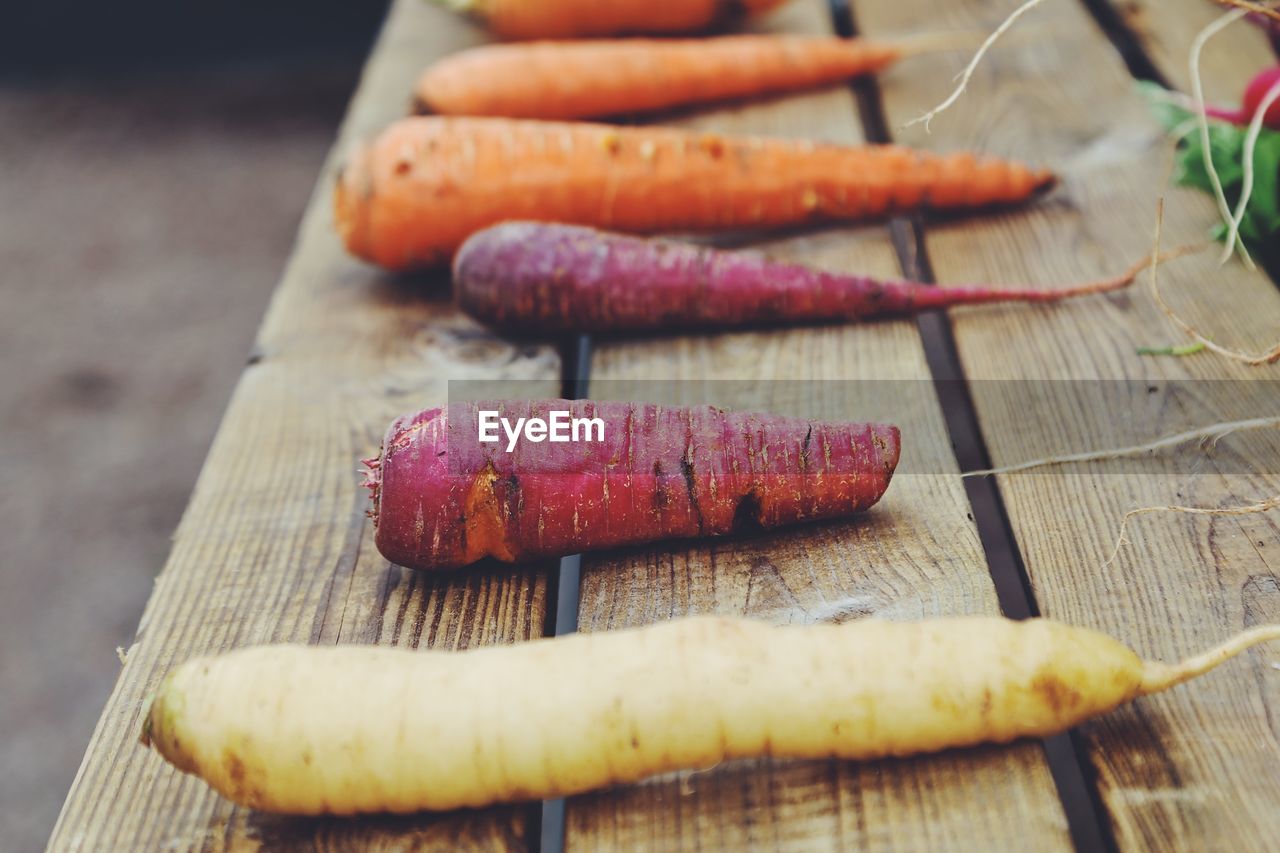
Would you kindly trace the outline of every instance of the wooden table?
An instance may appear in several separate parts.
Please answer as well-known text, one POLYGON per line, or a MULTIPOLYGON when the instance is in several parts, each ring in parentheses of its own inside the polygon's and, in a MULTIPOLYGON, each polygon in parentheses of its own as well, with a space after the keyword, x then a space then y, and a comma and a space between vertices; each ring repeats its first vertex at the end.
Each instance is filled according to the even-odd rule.
MULTIPOLYGON (((376 553, 355 461, 372 453, 392 416, 445 400, 447 379, 524 379, 561 394, 566 368, 600 385, 610 379, 747 380, 706 388, 753 389, 754 405, 821 412, 826 404, 793 380, 892 379, 930 390, 888 417, 956 452, 900 474, 882 505, 863 519, 735 540, 680 544, 583 559, 578 604, 580 630, 598 631, 696 612, 738 613, 778 622, 969 613, 1043 614, 1109 631, 1145 655, 1173 659, 1256 622, 1280 620, 1280 532, 1275 514, 1219 518, 1164 516, 1140 522, 1113 565, 1101 571, 1127 509, 1171 502, 1213 506, 1248 503, 1277 493, 1275 469, 1259 471, 1239 461, 1277 452, 1274 433, 1233 436, 1191 468, 1163 454, 1121 477, 1100 465, 962 481, 959 470, 1024 460, 1037 449, 1000 381, 1126 380, 1121 406, 1158 415, 1142 427, 1219 421, 1209 380, 1277 379, 1280 368, 1251 369, 1208 355, 1185 359, 1139 358, 1134 344, 1181 341, 1143 291, 1045 308, 969 309, 913 321, 595 343, 579 365, 568 348, 508 344, 452 309, 444 275, 394 278, 346 257, 330 227, 329 192, 337 164, 350 145, 403 113, 414 74, 434 57, 484 40, 481 28, 420 0, 397 0, 303 222, 296 250, 266 318, 50 843, 56 849, 475 846, 670 847, 1133 848, 1266 849, 1280 834, 1280 675, 1259 650, 1200 680, 1048 741, 873 763, 746 761, 567 800, 450 814, 361 820, 291 820, 237 809, 136 743, 145 698, 169 666, 195 655, 261 642, 374 643, 450 648, 519 641, 553 631, 557 621, 557 566, 489 567, 452 575, 417 574, 389 564, 376 553)), ((1065 181, 1052 198, 1029 209, 936 222, 833 228, 759 241, 768 252, 836 269, 930 277, 938 281, 1065 282, 1111 275, 1147 250, 1169 147, 1133 89, 1134 73, 1186 89, 1185 56, 1194 33, 1217 13, 1205 0, 1053 0, 1031 15, 982 68, 960 105, 934 122, 932 134, 899 128, 944 95, 967 52, 913 59, 868 84, 684 114, 672 121, 703 128, 856 142, 894 140, 940 150, 970 148, 1054 165, 1065 181)), ((1264 277, 1194 259, 1163 272, 1171 302, 1213 335, 1248 350, 1266 349, 1280 328, 1280 293, 1264 277)), ((975 0, 857 0, 852 7, 796 0, 755 26, 766 31, 886 35, 926 30, 989 31, 1013 5, 975 0)), ((1261 37, 1237 26, 1205 58, 1209 98, 1232 101, 1250 74, 1272 60, 1261 37)), ((1200 239, 1214 213, 1205 195, 1170 191, 1165 245, 1200 239)))

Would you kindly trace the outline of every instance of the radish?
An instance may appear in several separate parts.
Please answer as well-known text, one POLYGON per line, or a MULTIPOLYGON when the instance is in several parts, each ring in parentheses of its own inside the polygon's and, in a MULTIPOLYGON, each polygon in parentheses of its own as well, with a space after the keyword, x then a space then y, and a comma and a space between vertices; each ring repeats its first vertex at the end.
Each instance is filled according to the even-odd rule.
MULTIPOLYGON (((1280 85, 1280 64, 1259 72, 1250 82, 1243 93, 1240 109, 1217 107, 1210 107, 1205 110, 1210 117, 1241 125, 1247 125, 1273 88, 1280 85)), ((1273 130, 1280 130, 1280 100, 1273 102, 1267 110, 1263 122, 1265 126, 1273 130)))

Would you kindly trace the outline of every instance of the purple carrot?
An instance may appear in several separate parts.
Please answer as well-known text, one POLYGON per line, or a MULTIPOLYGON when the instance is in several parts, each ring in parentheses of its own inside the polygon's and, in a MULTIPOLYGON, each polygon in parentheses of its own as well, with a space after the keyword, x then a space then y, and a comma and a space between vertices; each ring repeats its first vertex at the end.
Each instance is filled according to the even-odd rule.
POLYGON ((1143 263, 1117 278, 1061 290, 1003 289, 986 286, 941 288, 907 281, 882 281, 866 276, 841 274, 769 259, 759 253, 723 251, 703 246, 619 235, 584 227, 530 222, 508 222, 477 232, 462 246, 454 261, 454 294, 461 308, 478 320, 500 329, 538 335, 578 332, 589 333, 768 325, 909 315, 931 309, 992 302, 1048 302, 1068 297, 1120 289, 1132 283, 1143 263))

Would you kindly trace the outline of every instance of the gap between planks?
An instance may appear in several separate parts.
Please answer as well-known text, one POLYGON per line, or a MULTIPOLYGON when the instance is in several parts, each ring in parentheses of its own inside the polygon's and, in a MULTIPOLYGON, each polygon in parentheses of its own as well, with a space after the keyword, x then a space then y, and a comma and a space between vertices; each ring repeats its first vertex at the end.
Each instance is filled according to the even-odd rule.
MULTIPOLYGON (((980 470, 988 466, 990 459, 946 310, 937 310, 921 315, 916 322, 960 471, 980 470)), ((965 489, 1002 612, 1009 618, 1024 619, 1040 616, 1032 585, 999 486, 993 478, 967 478, 965 489)), ((1071 839, 1077 850, 1118 850, 1082 739, 1074 730, 1043 740, 1045 756, 1065 814, 1071 839)), ((1135 78, 1169 86, 1138 40, 1107 0, 1081 0, 1135 78)), ((919 216, 893 218, 889 226, 902 274, 913 281, 936 284, 925 241, 925 228, 919 216)), ((851 84, 868 142, 893 143, 876 78, 868 76, 851 84)), ((843 37, 855 37, 858 32, 852 0, 829 0, 836 32, 843 37)))
MULTIPOLYGON (((1143 836, 1134 834, 1147 833, 1146 842, 1152 843, 1152 834, 1166 833, 1168 825, 1178 826, 1185 832, 1189 825, 1199 827, 1196 813, 1184 814, 1194 810, 1189 808, 1181 812, 1176 808, 1170 808, 1160 813, 1158 820, 1180 820, 1184 823, 1159 825, 1157 820, 1145 821, 1142 816, 1137 816, 1138 809, 1126 806, 1122 798, 1126 785, 1139 786, 1147 790, 1152 784, 1140 770, 1136 775, 1130 767, 1129 775, 1118 780, 1111 768, 1106 767, 1101 776, 1093 777, 1092 768, 1097 761, 1101 768, 1106 766, 1105 758, 1098 760, 1098 754, 1103 751, 1095 729, 1080 729, 1073 732, 1076 753, 1080 758, 1083 767, 1088 770, 1083 777, 1089 780, 1088 789, 1093 795, 1094 807, 1106 834, 1100 842, 1109 845, 1117 845, 1117 839, 1124 838, 1126 847, 1134 843, 1133 839, 1142 840, 1143 836)), ((1136 77, 1150 79, 1154 82, 1165 83, 1165 76, 1157 68, 1163 68, 1176 79, 1176 65, 1164 64, 1157 66, 1144 46, 1153 45, 1152 50, 1158 50, 1158 36, 1146 35, 1141 41, 1138 34, 1144 31, 1139 27, 1130 32, 1121 21, 1121 26, 1115 26, 1117 18, 1114 5, 1106 3, 1095 3, 1091 0, 1082 0, 1082 4, 1068 11, 1077 19, 1075 23, 1075 36, 1083 40, 1088 35, 1094 63, 1103 58, 1103 41, 1098 36, 1105 35, 1124 60, 1124 67, 1114 62, 1120 73, 1118 77, 1136 77), (1085 32, 1078 20, 1086 20, 1091 24, 1101 27, 1101 32, 1085 32)), ((970 359, 970 373, 983 377, 982 359, 974 359, 974 351, 982 352, 982 348, 974 343, 974 337, 965 334, 970 327, 969 323, 979 324, 980 318, 959 320, 959 333, 952 334, 951 324, 944 318, 938 318, 937 327, 931 330, 941 335, 940 341, 944 341, 952 356, 944 364, 957 365, 961 363, 955 359, 957 340, 964 349, 964 355, 970 359)), ((1019 521, 1019 533, 1027 535, 1028 503, 1019 484, 1012 488, 1006 482, 1004 495, 994 487, 991 492, 1002 501, 1012 501, 1003 513, 1005 528, 1014 554, 1020 557, 1024 550, 1016 547, 1016 539, 1012 538, 1010 519, 1010 510, 1015 513, 1014 520, 1019 521)), ((1061 612, 1063 601, 1078 603, 1080 594, 1087 598, 1089 589, 1095 589, 1085 580, 1083 593, 1072 587, 1055 587, 1048 585, 1041 586, 1041 604, 1053 613, 1061 612)), ((923 270, 928 271, 928 260, 922 253, 923 229, 909 224, 903 226, 912 233, 899 246, 906 272, 910 273, 909 266, 920 263, 917 259, 923 259, 923 270)), ((946 242, 942 244, 940 262, 945 266, 950 265, 952 269, 943 271, 951 280, 973 278, 974 267, 971 263, 968 269, 956 275, 955 242, 957 228, 942 229, 950 235, 952 251, 948 255, 946 242)), ((1052 115, 1038 114, 1033 107, 1027 120, 1030 138, 1051 138, 1052 115)), ((1028 539, 1025 552, 1033 560, 1032 564, 1037 580, 1042 580, 1045 573, 1043 555, 1043 537, 1028 539)), ((911 101, 911 109, 905 109, 902 91, 897 89, 896 97, 891 94, 887 104, 890 109, 897 108, 896 120, 901 120, 923 107, 911 101)), ((880 8, 871 13, 881 28, 891 32, 906 19, 904 14, 879 14, 880 8)), ((1127 360, 1119 360, 1121 370, 1151 370, 1154 375, 1165 375, 1159 372, 1166 366, 1130 365, 1132 357, 1127 360)), ((987 435, 997 453, 1004 452, 1004 447, 1007 442, 1007 430, 1002 434, 998 430, 987 435)), ((957 140, 968 142, 970 138, 961 133, 943 134, 941 145, 955 145, 957 140)), ((1020 583, 1028 589, 1030 584, 1026 558, 1020 558, 1020 583)), ((1185 778, 1177 776, 1178 766, 1170 766, 1171 786, 1182 786, 1185 778)), ((991 256, 987 255, 987 263, 977 275, 982 278, 983 272, 991 272, 992 266, 991 256)), ((1115 375, 1115 363, 1105 365, 1102 375, 1115 375)), ((922 319, 922 332, 928 344, 934 342, 922 319)), ((1200 753, 1195 753, 1185 761, 1185 765, 1194 767, 1200 753)), ((996 142, 996 147, 1007 154, 1010 145, 1006 142, 996 142)), ((1225 811, 1221 813, 1222 820, 1230 824, 1231 812, 1225 811)), ((992 364, 992 352, 984 352, 988 366, 992 364)), ((987 319, 986 333, 997 328, 987 319)), ((1137 320, 1129 320, 1127 314, 1125 322, 1141 328, 1137 320)), ((1175 365, 1168 369, 1176 375, 1182 365, 1175 365)), ((1033 228, 1016 218, 1019 228, 1033 228)), ((1028 596, 1029 606, 1036 606, 1036 598, 1028 596)), ((988 105, 975 104, 975 109, 988 109, 988 105)), ((970 465, 962 458, 960 466, 969 469, 970 465)), ((937 3, 938 10, 944 9, 947 3, 937 3)), ((966 8, 974 8, 983 4, 966 4, 966 8)), ((989 110, 995 110, 998 116, 998 106, 989 106, 989 110)), ((934 363, 932 353, 928 363, 933 368, 934 363)), ((1069 142, 1072 137, 1066 136, 1060 141, 1069 142)), ((928 229, 932 239, 935 233, 932 227, 928 229)), ((1142 202, 1136 201, 1134 207, 1142 207, 1142 202)), ((1011 233, 1023 233, 1010 227, 1011 233)), ((1087 359, 1082 361, 1083 366, 1089 366, 1087 359)), ((1108 86, 1113 85, 1108 77, 1106 81, 1108 86)), ((1020 106, 1013 95, 1015 106, 1020 106)), ((947 413, 950 417, 950 407, 946 407, 947 413)), ((949 417, 947 427, 952 427, 949 417)), ((983 415, 990 413, 983 408, 983 415)), ((1112 92, 1121 100, 1118 92, 1112 92)), ((1192 371, 1191 375, 1203 375, 1192 371)), ((996 363, 1001 356, 995 355, 996 363)), ((1004 104, 1007 110, 1011 104, 1004 104)), ((1114 86, 1124 86, 1118 82, 1114 86)), ((1249 784, 1244 779, 1241 784, 1249 784)), ((1079 100, 1075 107, 1079 109, 1079 100)), ((1153 375, 1143 373, 1137 375, 1153 375)))
MULTIPOLYGON (((561 636, 577 632, 582 554, 578 553, 561 558, 557 572, 549 586, 544 636, 561 636)), ((589 393, 592 351, 592 338, 584 334, 564 343, 561 348, 562 360, 562 394, 567 399, 586 399, 589 393)), ((542 801, 530 836, 537 839, 537 849, 546 853, 560 853, 564 850, 566 833, 566 806, 564 798, 542 801)))

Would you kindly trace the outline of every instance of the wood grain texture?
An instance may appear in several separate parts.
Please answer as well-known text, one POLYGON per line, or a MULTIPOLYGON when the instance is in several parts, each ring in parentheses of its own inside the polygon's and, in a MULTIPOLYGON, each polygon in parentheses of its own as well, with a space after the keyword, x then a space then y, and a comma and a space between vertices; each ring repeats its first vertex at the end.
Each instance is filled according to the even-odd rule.
MULTIPOLYGON (((1140 44, 1170 85, 1184 92, 1190 92, 1189 52, 1192 42, 1204 27, 1229 10, 1207 0, 1110 0, 1140 44)), ((1248 81, 1259 71, 1275 63, 1276 59, 1262 30, 1241 21, 1210 41, 1202 56, 1202 80, 1208 101, 1238 107, 1240 95, 1248 81)))
MULTIPOLYGON (((893 322, 598 343, 592 367, 592 397, 636 397, 851 420, 889 420, 903 427, 904 460, 884 500, 864 518, 715 542, 688 543, 584 559, 580 619, 582 631, 607 630, 695 613, 744 614, 777 623, 835 621, 873 617, 906 619, 953 613, 995 613, 998 608, 913 322, 893 322)), ((674 774, 625 788, 572 798, 566 807, 568 849, 720 847, 964 849, 1026 845, 1049 849, 1068 846, 1065 820, 1038 744, 1022 744, 1006 749, 964 751, 913 760, 870 763, 759 761, 735 762, 705 772, 674 774)), ((863 138, 854 103, 847 90, 834 90, 685 115, 681 123, 725 132, 808 137, 855 144, 863 138)), ((892 276, 895 262, 886 227, 871 226, 746 242, 775 256, 834 269, 892 276)), ((822 0, 797 0, 760 26, 796 32, 830 32, 830 13, 822 0)))
MULTIPOLYGON (((199 653, 266 641, 363 642, 450 647, 521 640, 540 632, 545 619, 545 566, 422 576, 390 566, 375 553, 355 470, 394 414, 443 401, 446 379, 536 379, 555 395, 560 362, 549 348, 506 345, 450 308, 443 277, 390 278, 346 258, 329 228, 328 194, 334 159, 316 191, 297 248, 175 540, 175 545, 50 843, 53 849, 352 847, 522 847, 530 844, 532 807, 365 820, 293 820, 237 810, 135 743, 144 698, 171 664, 199 653)), ((997 606, 912 323, 893 323, 608 342, 597 348, 594 389, 601 396, 643 393, 625 381, 684 380, 650 387, 666 397, 835 418, 891 420, 903 425, 906 456, 885 500, 864 518, 712 543, 688 543, 592 558, 583 566, 582 629, 603 630, 697 612, 744 613, 775 622, 993 612, 997 606), (856 379, 897 380, 870 393, 856 379)), ((1110 631, 1150 656, 1174 659, 1245 625, 1280 619, 1276 519, 1266 514, 1213 520, 1153 515, 1135 522, 1118 562, 1101 572, 1124 510, 1154 503, 1242 504, 1278 493, 1275 434, 1234 435, 1200 466, 1157 457, 1142 476, 1117 476, 1100 467, 1000 479, 1041 607, 1048 615, 1110 631)), ((910 142, 944 149, 973 148, 1055 164, 1066 175, 1065 189, 1038 209, 930 225, 929 248, 942 281, 1063 282, 1111 273, 1146 251, 1166 152, 1110 47, 1076 4, 1062 0, 1041 12, 1055 38, 994 54, 959 107, 910 142)), ((569 846, 1066 847, 1066 823, 1036 744, 858 765, 833 762, 746 761, 571 799, 568 809, 569 846)), ((1258 651, 1204 680, 1085 727, 1085 739, 1121 846, 1263 848, 1276 834, 1278 676, 1258 651)), ((1278 378, 1206 357, 1183 361, 1140 361, 1132 345, 1179 339, 1142 291, 1053 307, 963 309, 954 313, 962 359, 973 377, 1011 379, 1125 379, 1107 440, 1204 424, 1238 402, 1230 387, 1188 380, 1278 378)), ((337 152, 404 112, 414 74, 432 57, 483 39, 462 20, 415 0, 397 2, 339 140, 337 152)), ((1170 300, 1214 336, 1248 349, 1264 349, 1280 330, 1280 296, 1260 278, 1198 258, 1164 270, 1170 300)), ((852 98, 840 89, 682 114, 685 126, 852 141, 860 135, 852 98)), ((896 265, 884 228, 870 227, 746 241, 787 259, 887 276, 896 265)), ((866 3, 857 6, 861 26, 872 35, 928 29, 988 29, 1005 10, 974 0, 866 3)), ((997 464, 1018 461, 1041 450, 1009 385, 975 384, 981 422, 997 464)), ((894 127, 933 104, 964 58, 958 55, 916 59, 885 76, 886 104, 894 127)), ((1203 196, 1171 192, 1166 245, 1200 238, 1214 214, 1203 196)), ((796 0, 761 28, 817 33, 830 29, 822 0, 796 0)), ((1243 61, 1221 73, 1208 63, 1210 97, 1234 97, 1243 61)), ((1157 31, 1167 45, 1186 38, 1181 24, 1157 31)), ((1057 440, 1078 440, 1085 424, 1064 423, 1057 440)))
MULTIPOLYGON (((1126 510, 1170 503, 1212 506, 1243 505, 1280 492, 1275 434, 1232 436, 1211 455, 1191 447, 1146 459, 1136 475, 1133 462, 1007 475, 999 483, 1042 613, 1115 634, 1145 656, 1171 660, 1206 647, 1243 627, 1280 617, 1280 528, 1276 514, 1213 518, 1160 514, 1135 520, 1117 562, 1104 568, 1126 510)), ((1061 172, 1064 187, 1036 209, 965 222, 934 222, 927 227, 929 253, 940 282, 1003 280, 1057 281, 1093 277, 1124 266, 1150 249, 1156 204, 1168 176, 1168 147, 1131 88, 1125 68, 1080 4, 1056 1, 1024 19, 1026 27, 1054 33, 1030 49, 997 51, 955 109, 935 119, 930 136, 918 127, 898 134, 899 140, 940 149, 969 148, 1044 160, 1061 172)), ((1083 726, 1082 734, 1119 845, 1139 849, 1266 849, 1280 830, 1275 792, 1280 791, 1280 673, 1267 665, 1276 653, 1260 649, 1201 680, 1083 726)), ((1280 379, 1280 367, 1250 369, 1208 354, 1185 359, 1139 357, 1135 345, 1185 342, 1142 287, 1128 293, 1021 311, 952 313, 961 362, 971 379, 1023 380, 1027 393, 1049 392, 1048 380, 1086 379, 1076 390, 1108 388, 1117 397, 1097 448, 1139 441, 1245 414, 1234 400, 1267 401, 1224 382, 1280 379)), ((1265 350, 1280 334, 1280 292, 1261 275, 1202 256, 1165 266, 1160 276, 1171 303, 1216 340, 1245 349, 1265 350)), ((1006 383, 977 382, 972 386, 981 426, 995 465, 1024 461, 1044 448, 1034 434, 1052 430, 1077 438, 1092 425, 1082 408, 1076 422, 1032 423, 1006 383)), ((976 0, 923 0, 918 4, 856 3, 859 25, 870 35, 902 31, 918 21, 961 30, 991 30, 1008 9, 976 0)), ((897 128, 941 99, 965 57, 937 56, 891 72, 881 79, 889 126, 897 128)), ((1208 197, 1192 191, 1168 190, 1165 246, 1201 241, 1215 218, 1208 197)), ((1161 18, 1177 15, 1189 3, 1159 4, 1161 18)))
POLYGON ((514 347, 488 334, 452 309, 443 277, 392 278, 347 258, 331 228, 331 183, 343 148, 405 112, 414 75, 430 57, 478 40, 480 34, 459 18, 416 0, 404 0, 395 6, 301 226, 299 241, 259 335, 256 350, 234 394, 112 696, 104 711, 49 845, 53 849, 208 849, 293 846, 386 847, 523 846, 532 812, 526 806, 435 816, 358 821, 289 820, 237 809, 192 777, 182 775, 137 742, 144 700, 171 665, 196 655, 264 642, 373 643, 452 648, 525 639, 543 632, 546 567, 480 569, 454 575, 419 574, 391 566, 374 549, 358 461, 374 452, 389 421, 402 412, 444 402, 447 378, 520 378, 545 381, 547 394, 558 392, 559 358, 549 347, 514 347))

